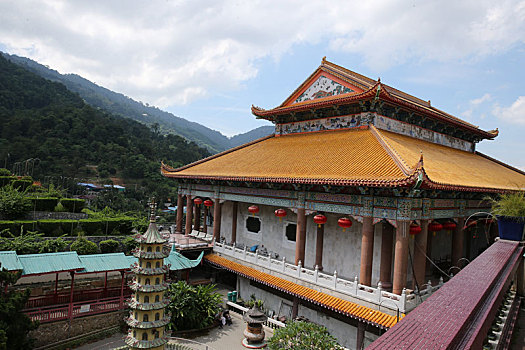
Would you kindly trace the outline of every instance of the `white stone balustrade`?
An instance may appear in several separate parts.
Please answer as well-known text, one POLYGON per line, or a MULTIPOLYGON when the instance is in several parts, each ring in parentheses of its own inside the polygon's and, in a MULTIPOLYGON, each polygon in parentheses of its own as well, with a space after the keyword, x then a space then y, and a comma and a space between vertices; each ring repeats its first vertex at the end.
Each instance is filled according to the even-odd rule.
POLYGON ((256 266, 264 268, 310 283, 377 305, 381 307, 405 313, 416 307, 420 302, 428 297, 431 293, 439 288, 443 283, 442 279, 437 286, 432 286, 430 281, 422 287, 418 297, 413 293, 407 294, 405 289, 401 295, 395 294, 382 290, 380 283, 377 287, 366 286, 358 283, 358 277, 356 276, 353 281, 339 278, 335 270, 333 275, 320 272, 317 268, 313 270, 302 267, 300 261, 298 265, 287 263, 284 257, 280 260, 270 258, 270 257, 247 251, 246 246, 243 250, 232 246, 216 242, 214 243, 214 252, 256 265, 256 266))

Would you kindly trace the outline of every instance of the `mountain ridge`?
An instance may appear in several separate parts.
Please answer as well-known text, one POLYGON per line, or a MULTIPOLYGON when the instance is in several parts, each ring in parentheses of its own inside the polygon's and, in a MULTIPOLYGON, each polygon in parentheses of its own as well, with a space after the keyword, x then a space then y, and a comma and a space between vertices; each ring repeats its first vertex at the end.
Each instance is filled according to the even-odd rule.
POLYGON ((110 113, 135 120, 155 128, 159 127, 161 132, 178 135, 196 143, 200 146, 205 147, 212 153, 220 152, 225 150, 273 133, 273 126, 262 126, 244 133, 233 136, 229 138, 218 131, 209 128, 201 124, 182 118, 153 106, 146 105, 127 96, 98 85, 77 74, 62 74, 57 71, 28 58, 18 56, 0 52, 0 54, 10 61, 46 79, 62 83, 71 91, 77 93, 89 104, 96 108, 103 109, 110 113))

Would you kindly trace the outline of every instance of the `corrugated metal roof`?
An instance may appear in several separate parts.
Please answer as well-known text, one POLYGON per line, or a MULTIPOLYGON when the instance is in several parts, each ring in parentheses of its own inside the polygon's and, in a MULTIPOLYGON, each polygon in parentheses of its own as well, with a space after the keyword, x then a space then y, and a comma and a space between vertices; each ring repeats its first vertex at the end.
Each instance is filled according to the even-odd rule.
POLYGON ((15 251, 1 251, 0 254, 0 262, 1 268, 4 268, 10 271, 21 270, 23 269, 23 267, 19 260, 17 255, 15 251))
POLYGON ((164 260, 165 264, 170 264, 170 270, 173 271, 185 269, 193 268, 200 264, 203 256, 204 252, 201 252, 200 256, 195 260, 191 260, 185 257, 181 254, 176 251, 172 250, 169 256, 164 260))
POLYGON ((112 253, 100 254, 86 255, 78 256, 84 268, 80 273, 85 273, 102 272, 109 271, 124 270, 129 269, 132 263, 137 260, 132 261, 126 256, 122 253, 112 253))
POLYGON ((64 271, 78 270, 82 270, 84 266, 80 260, 76 252, 61 252, 57 253, 32 254, 24 255, 18 255, 18 259, 23 267, 23 275, 40 274, 64 271))

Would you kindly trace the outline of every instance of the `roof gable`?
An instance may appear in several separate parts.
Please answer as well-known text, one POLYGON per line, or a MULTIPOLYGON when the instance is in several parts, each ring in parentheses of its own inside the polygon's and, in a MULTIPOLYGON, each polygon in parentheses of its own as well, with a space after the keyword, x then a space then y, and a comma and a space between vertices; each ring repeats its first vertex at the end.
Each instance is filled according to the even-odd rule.
POLYGON ((321 66, 286 99, 281 106, 287 106, 314 100, 335 96, 349 94, 355 94, 363 92, 364 90, 332 74, 321 66))

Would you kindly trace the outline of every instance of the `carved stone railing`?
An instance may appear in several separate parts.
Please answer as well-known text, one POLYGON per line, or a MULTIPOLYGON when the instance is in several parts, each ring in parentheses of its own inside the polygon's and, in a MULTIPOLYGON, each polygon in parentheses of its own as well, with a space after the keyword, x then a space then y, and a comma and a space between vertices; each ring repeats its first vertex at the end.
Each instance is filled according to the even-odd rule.
POLYGON ((378 306, 400 312, 405 313, 413 309, 423 301, 436 290, 440 288, 443 283, 442 278, 437 285, 433 286, 430 281, 421 290, 417 295, 404 289, 401 295, 393 294, 382 289, 380 281, 377 287, 366 286, 358 283, 358 278, 356 275, 353 281, 339 278, 336 271, 332 274, 318 271, 317 267, 313 270, 301 266, 301 261, 298 265, 287 263, 284 257, 280 260, 247 251, 246 247, 243 249, 236 248, 235 245, 228 245, 216 242, 214 244, 214 252, 240 260, 275 272, 329 289, 378 306))

